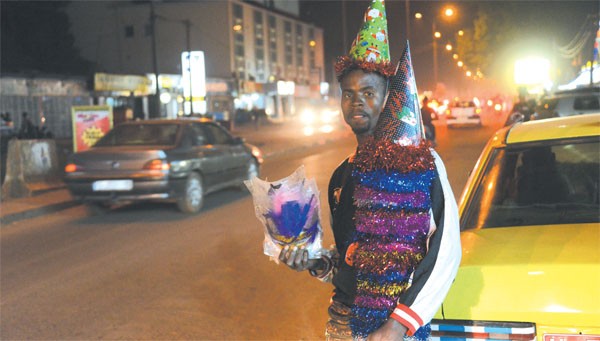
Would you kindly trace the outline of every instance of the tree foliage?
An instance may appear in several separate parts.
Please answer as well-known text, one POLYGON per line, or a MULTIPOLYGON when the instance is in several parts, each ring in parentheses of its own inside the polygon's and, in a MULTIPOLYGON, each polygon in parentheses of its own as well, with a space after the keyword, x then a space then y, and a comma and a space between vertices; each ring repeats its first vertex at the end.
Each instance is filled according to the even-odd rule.
POLYGON ((62 1, 0 1, 1 21, 1 59, 0 70, 4 73, 13 73, 20 74, 35 73, 77 75, 87 76, 92 70, 93 64, 82 57, 74 44, 74 38, 70 31, 70 21, 64 10, 68 2, 62 1))

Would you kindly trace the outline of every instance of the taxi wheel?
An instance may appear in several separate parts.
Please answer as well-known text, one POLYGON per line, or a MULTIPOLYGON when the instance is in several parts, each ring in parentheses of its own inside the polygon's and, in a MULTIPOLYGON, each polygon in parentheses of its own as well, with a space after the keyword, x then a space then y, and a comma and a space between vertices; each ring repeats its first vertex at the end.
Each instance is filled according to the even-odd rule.
POLYGON ((185 190, 181 198, 177 199, 177 205, 180 211, 187 213, 194 213, 198 212, 202 208, 204 201, 204 193, 202 180, 199 174, 195 173, 191 173, 186 181, 185 190))

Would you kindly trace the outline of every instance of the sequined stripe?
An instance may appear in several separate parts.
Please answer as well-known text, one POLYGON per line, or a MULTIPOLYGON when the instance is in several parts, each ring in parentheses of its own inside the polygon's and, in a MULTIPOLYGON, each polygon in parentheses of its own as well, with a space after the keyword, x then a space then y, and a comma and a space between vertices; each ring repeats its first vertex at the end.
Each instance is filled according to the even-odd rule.
POLYGON ((397 212, 375 211, 357 209, 355 213, 355 223, 357 232, 368 233, 378 235, 393 235, 400 236, 404 234, 415 235, 428 233, 429 228, 429 223, 430 217, 428 212, 423 212, 407 214, 403 211, 397 212))
POLYGON ((371 274, 383 275, 390 271, 405 273, 407 270, 412 268, 412 264, 420 259, 419 254, 412 250, 408 250, 403 253, 394 252, 392 253, 386 253, 383 249, 363 251, 359 249, 353 256, 353 264, 360 264, 360 268, 361 272, 367 272, 371 274))
POLYGON ((409 193, 417 191, 429 191, 432 181, 435 176, 435 171, 431 170, 424 173, 416 173, 412 172, 407 174, 403 174, 395 172, 378 171, 374 171, 366 173, 360 173, 355 170, 353 173, 353 177, 356 183, 379 191, 402 193, 409 193))
POLYGON ((374 170, 399 170, 405 172, 423 172, 429 170, 433 170, 435 166, 434 158, 428 146, 424 143, 418 146, 402 146, 387 140, 380 140, 368 139, 364 143, 360 145, 353 160, 356 165, 355 167, 361 172, 368 172, 374 170))
POLYGON ((358 281, 357 284, 357 299, 361 290, 371 295, 384 295, 390 297, 396 297, 407 287, 407 283, 388 283, 376 284, 369 281, 358 281))
POLYGON ((393 193, 378 191, 371 188, 360 185, 357 185, 355 189, 354 196, 355 203, 357 207, 382 208, 386 208, 393 209, 397 208, 414 209, 427 209, 432 205, 428 194, 424 191, 416 191, 412 193, 393 193))
POLYGON ((375 323, 379 323, 379 322, 387 320, 389 316, 389 312, 385 309, 377 309, 361 307, 355 307, 351 308, 355 316, 360 316, 360 318, 355 319, 351 319, 351 325, 358 322, 362 320, 363 323, 369 321, 370 324, 375 323))
POLYGON ((362 295, 356 298, 355 303, 357 306, 362 307, 381 309, 382 307, 387 310, 395 307, 398 303, 391 297, 362 295))

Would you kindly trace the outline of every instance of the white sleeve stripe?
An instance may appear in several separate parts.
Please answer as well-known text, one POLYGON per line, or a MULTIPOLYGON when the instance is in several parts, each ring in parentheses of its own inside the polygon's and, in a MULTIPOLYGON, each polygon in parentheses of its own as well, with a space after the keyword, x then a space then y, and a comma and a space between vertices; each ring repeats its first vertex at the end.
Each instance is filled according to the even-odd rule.
POLYGON ((437 154, 434 152, 436 166, 439 174, 445 199, 442 235, 437 259, 430 274, 428 279, 409 307, 426 323, 430 321, 438 310, 446 295, 456 274, 461 259, 460 236, 458 210, 453 193, 447 178, 447 174, 443 163, 437 154))

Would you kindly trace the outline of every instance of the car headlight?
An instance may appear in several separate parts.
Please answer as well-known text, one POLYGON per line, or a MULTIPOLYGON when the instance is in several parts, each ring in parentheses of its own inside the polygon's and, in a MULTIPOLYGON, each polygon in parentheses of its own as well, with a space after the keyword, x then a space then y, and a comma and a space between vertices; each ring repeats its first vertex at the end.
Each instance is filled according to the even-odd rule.
POLYGON ((191 166, 191 162, 188 160, 182 160, 180 161, 171 161, 170 165, 173 172, 181 172, 189 170, 191 166))
POLYGON ((300 120, 303 124, 307 125, 311 124, 316 120, 316 116, 315 112, 309 109, 306 109, 302 111, 300 115, 300 120))
POLYGON ((324 123, 330 123, 334 122, 335 119, 338 114, 338 112, 333 110, 329 110, 325 109, 327 110, 323 110, 321 116, 321 122, 324 123))

